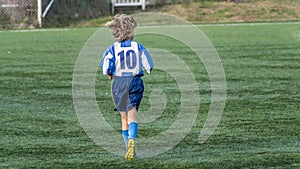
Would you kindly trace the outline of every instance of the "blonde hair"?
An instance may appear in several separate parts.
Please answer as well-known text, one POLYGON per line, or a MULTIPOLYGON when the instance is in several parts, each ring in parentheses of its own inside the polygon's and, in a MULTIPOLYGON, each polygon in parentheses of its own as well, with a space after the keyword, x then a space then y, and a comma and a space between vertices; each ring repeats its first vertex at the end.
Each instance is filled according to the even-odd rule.
POLYGON ((118 15, 114 16, 113 20, 107 23, 106 26, 108 26, 111 30, 112 34, 117 41, 121 42, 126 40, 130 40, 134 38, 134 28, 136 28, 137 24, 135 20, 132 16, 128 16, 124 14, 116 14, 118 15))

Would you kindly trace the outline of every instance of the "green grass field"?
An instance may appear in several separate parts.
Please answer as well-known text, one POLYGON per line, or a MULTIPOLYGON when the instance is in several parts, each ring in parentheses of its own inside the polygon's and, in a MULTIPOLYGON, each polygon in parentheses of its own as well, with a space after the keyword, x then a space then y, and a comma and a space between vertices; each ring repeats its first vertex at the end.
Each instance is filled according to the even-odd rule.
MULTIPOLYGON (((147 158, 138 158, 131 161, 125 161, 124 157, 114 155, 106 151, 91 140, 84 131, 78 120, 74 109, 72 95, 72 79, 75 62, 81 49, 90 36, 98 29, 94 28, 44 30, 24 32, 12 31, 0 31, 0 115, 0 168, 215 168, 300 168, 300 27, 299 23, 273 23, 275 24, 205 25, 199 27, 209 38, 218 52, 224 67, 227 83, 227 95, 226 106, 221 120, 215 133, 203 144, 198 144, 198 136, 204 123, 210 104, 210 84, 207 73, 202 63, 193 61, 193 54, 182 46, 169 46, 168 39, 164 38, 154 44, 151 35, 135 37, 147 47, 159 46, 168 50, 174 50, 189 67, 197 80, 201 102, 196 122, 188 135, 177 145, 172 149, 158 156, 147 158)), ((150 89, 161 88, 169 100, 165 111, 160 118, 150 124, 141 124, 139 136, 144 137, 156 135, 163 131, 173 122, 178 110, 179 97, 178 88, 174 80, 161 71, 157 70, 150 76, 144 76, 146 90, 141 110, 149 108, 148 94, 150 89)), ((102 112, 112 126, 119 130, 120 126, 120 116, 113 111, 113 104, 110 96, 103 93, 110 90, 110 81, 98 72, 96 84, 96 96, 102 112)))

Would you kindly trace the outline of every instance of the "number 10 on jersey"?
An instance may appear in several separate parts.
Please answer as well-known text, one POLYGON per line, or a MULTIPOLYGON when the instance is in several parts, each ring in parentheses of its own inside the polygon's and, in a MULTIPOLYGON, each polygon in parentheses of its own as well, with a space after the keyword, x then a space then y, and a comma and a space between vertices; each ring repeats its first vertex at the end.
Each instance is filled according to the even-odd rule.
POLYGON ((120 68, 124 70, 127 68, 128 69, 135 69, 137 64, 137 55, 134 50, 129 50, 125 52, 123 49, 122 51, 118 53, 118 55, 120 58, 120 68))

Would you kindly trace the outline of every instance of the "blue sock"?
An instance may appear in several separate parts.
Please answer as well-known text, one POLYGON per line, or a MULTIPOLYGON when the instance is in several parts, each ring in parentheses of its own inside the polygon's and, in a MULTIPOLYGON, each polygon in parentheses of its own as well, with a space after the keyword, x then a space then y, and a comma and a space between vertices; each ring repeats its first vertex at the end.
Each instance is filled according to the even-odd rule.
POLYGON ((129 130, 128 131, 129 135, 129 139, 134 139, 135 141, 138 133, 138 124, 135 122, 131 122, 129 125, 129 130))
POLYGON ((122 134, 126 148, 127 148, 128 142, 128 138, 129 134, 128 136, 128 130, 122 130, 122 134))

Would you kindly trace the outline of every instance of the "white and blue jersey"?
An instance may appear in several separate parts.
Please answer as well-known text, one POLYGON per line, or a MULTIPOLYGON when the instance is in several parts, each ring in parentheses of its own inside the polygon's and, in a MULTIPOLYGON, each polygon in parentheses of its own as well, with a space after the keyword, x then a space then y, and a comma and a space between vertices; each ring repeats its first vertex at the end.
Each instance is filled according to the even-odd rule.
POLYGON ((130 110, 134 107, 138 110, 141 101, 143 96, 144 88, 143 82, 141 78, 144 74, 143 69, 147 71, 150 74, 154 66, 152 59, 150 55, 146 49, 140 44, 132 40, 128 40, 123 42, 117 42, 112 45, 105 51, 100 65, 102 69, 104 75, 112 75, 113 77, 112 89, 113 99, 117 110, 126 112, 130 110))
POLYGON ((146 49, 140 44, 132 40, 127 40, 123 42, 117 42, 113 44, 105 51, 103 55, 101 64, 100 65, 102 69, 104 75, 111 75, 119 77, 128 76, 140 76, 140 77, 144 75, 143 70, 144 69, 150 74, 154 66, 152 59, 150 55, 146 49))

